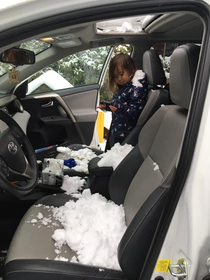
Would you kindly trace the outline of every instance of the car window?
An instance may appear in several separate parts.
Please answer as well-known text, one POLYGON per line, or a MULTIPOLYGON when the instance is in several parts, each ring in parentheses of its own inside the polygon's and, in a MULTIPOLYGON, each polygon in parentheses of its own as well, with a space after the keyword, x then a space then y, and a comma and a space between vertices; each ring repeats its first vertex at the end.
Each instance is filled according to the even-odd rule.
POLYGON ((33 39, 33 40, 28 41, 21 44, 20 47, 21 48, 32 51, 36 54, 34 55, 36 55, 42 52, 50 47, 51 47, 51 43, 50 45, 49 43, 38 40, 33 39))
POLYGON ((44 92, 49 92, 53 90, 59 90, 67 88, 76 87, 87 85, 97 84, 99 81, 101 73, 103 69, 104 64, 111 48, 110 46, 106 47, 101 47, 79 52, 75 54, 66 57, 46 67, 31 77, 29 81, 27 94, 34 94, 44 92))
POLYGON ((177 48, 179 44, 177 43, 164 43, 160 42, 153 45, 152 49, 154 49, 158 54, 160 58, 163 65, 163 67, 167 80, 167 82, 169 82, 170 76, 170 59, 171 55, 173 52, 175 48, 177 48))

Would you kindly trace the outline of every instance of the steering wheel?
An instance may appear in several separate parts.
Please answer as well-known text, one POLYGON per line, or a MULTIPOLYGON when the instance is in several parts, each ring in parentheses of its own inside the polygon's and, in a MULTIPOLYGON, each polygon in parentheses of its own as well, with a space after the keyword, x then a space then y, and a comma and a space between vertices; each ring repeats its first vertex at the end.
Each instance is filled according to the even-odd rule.
POLYGON ((34 150, 30 142, 25 134, 18 124, 6 113, 0 110, 0 119, 7 124, 8 128, 2 132, 0 132, 0 188, 13 194, 18 197, 21 197, 32 191, 36 185, 38 180, 38 170, 37 161, 34 150))

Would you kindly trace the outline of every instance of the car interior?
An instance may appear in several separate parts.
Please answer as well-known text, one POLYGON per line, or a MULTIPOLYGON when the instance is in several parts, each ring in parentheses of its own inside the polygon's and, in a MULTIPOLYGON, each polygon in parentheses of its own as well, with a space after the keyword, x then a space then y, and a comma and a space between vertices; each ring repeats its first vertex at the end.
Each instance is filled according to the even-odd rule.
MULTIPOLYGON (((194 88, 205 39, 206 27, 202 18, 194 9, 181 7, 172 11, 168 6, 168 11, 149 14, 149 8, 146 14, 136 11, 134 16, 124 12, 119 16, 106 16, 79 23, 51 25, 36 30, 27 36, 23 34, 17 39, 14 35, 13 42, 1 46, 0 69, 0 180, 0 205, 1 209, 0 228, 2 237, 0 243, 0 276, 7 280, 18 279, 99 279, 105 278, 114 279, 139 279, 143 272, 166 205, 170 202, 173 183, 176 176, 189 121, 193 115, 194 88), (89 178, 85 187, 91 189, 91 193, 99 193, 115 203, 124 207, 127 229, 119 243, 117 255, 121 271, 76 263, 55 260, 54 242, 51 237, 52 233, 47 227, 33 226, 25 222, 40 211, 46 212, 45 206, 60 207, 72 198, 57 186, 47 185, 40 183, 40 162, 45 158, 58 158, 57 145, 77 149, 88 146, 99 155, 102 151, 97 147, 92 145, 97 114, 96 107, 98 105, 107 69, 116 46, 128 45, 132 46, 131 55, 138 69, 142 69, 147 75, 149 88, 147 103, 134 129, 122 144, 130 144, 135 146, 114 171, 111 167, 98 168, 99 157, 94 158, 89 164, 89 178), (97 51, 104 58, 99 72, 88 69, 91 62, 81 72, 95 76, 95 80, 83 80, 80 84, 70 78, 64 82, 62 79, 80 69, 79 61, 83 59, 88 61, 87 52, 92 60, 97 57, 97 51), (41 82, 41 76, 52 70, 61 75, 60 84, 52 85, 53 75, 50 82, 41 82), (21 57, 20 62, 8 57, 6 50, 28 49, 27 58, 21 57), (61 60, 72 67, 73 72, 63 71, 57 62, 61 60), (168 71, 165 58, 170 60, 168 71), (37 43, 40 49, 36 53, 37 43), (158 170, 153 170, 156 163, 158 170)), ((69 259, 75 256, 75 252, 66 245, 62 247, 69 259)), ((70 176, 88 176, 69 169, 64 172, 70 176)))
MULTIPOLYGON (((143 71, 147 74, 148 83, 149 87, 148 93, 147 102, 139 118, 135 127, 122 143, 122 145, 127 144, 134 146, 136 146, 138 140, 138 136, 142 128, 147 121, 162 104, 166 105, 171 103, 169 92, 165 87, 166 83, 166 79, 162 64, 160 59, 157 53, 153 50, 147 50, 143 55, 143 63, 142 67, 143 71)), ((71 176, 90 177, 86 184, 86 187, 90 188, 92 193, 98 192, 104 196, 109 199, 108 184, 110 177, 113 171, 113 167, 106 167, 100 168, 97 164, 101 158, 99 157, 93 159, 89 164, 88 169, 88 173, 75 171, 74 169, 65 169, 63 173, 71 176)), ((74 151, 88 147, 97 155, 103 154, 103 151, 89 146, 85 146, 82 144, 73 144, 67 147, 74 151)), ((56 157, 58 159, 62 159, 64 154, 59 153, 56 157)), ((110 149, 113 145, 110 140, 109 145, 110 149)), ((107 143, 106 148, 107 149, 107 143)))

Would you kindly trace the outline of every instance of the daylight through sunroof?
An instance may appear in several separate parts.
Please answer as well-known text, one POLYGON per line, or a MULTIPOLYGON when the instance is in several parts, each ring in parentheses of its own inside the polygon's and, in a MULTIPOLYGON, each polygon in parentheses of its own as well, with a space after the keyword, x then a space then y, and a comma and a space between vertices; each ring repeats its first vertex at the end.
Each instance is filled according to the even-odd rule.
POLYGON ((146 19, 154 17, 150 15, 143 16, 137 16, 133 17, 123 18, 112 20, 105 21, 96 23, 96 31, 98 34, 101 33, 140 33, 142 30, 143 25, 146 19))

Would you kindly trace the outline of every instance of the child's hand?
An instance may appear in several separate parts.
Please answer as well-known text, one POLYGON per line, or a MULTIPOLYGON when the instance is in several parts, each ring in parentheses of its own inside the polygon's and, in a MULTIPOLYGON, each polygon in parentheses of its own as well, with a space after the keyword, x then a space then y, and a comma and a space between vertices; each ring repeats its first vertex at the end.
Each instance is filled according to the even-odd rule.
POLYGON ((113 112, 114 112, 118 109, 117 108, 111 105, 109 105, 110 110, 113 112))
POLYGON ((106 108, 106 105, 104 104, 100 104, 100 105, 95 108, 98 109, 102 109, 106 108))

